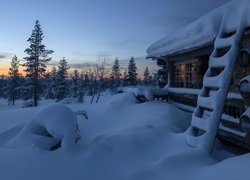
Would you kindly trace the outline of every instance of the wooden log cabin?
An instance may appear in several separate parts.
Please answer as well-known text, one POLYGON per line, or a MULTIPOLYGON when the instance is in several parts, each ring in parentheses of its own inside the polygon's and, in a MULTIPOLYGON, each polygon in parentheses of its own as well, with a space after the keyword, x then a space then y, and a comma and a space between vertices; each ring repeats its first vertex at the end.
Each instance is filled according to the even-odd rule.
MULTIPOLYGON (((214 41, 218 33, 223 13, 223 9, 228 7, 225 5, 207 14, 189 25, 178 31, 165 37, 151 45, 147 50, 148 58, 155 60, 158 66, 161 67, 158 73, 160 77, 159 86, 167 90, 169 102, 186 111, 192 112, 197 105, 197 97, 202 87, 203 77, 208 68, 209 58, 214 48, 214 41)), ((240 84, 244 78, 250 74, 250 20, 248 21, 249 26, 245 30, 241 39, 237 62, 231 82, 230 88, 224 108, 224 111, 222 115, 217 136, 224 141, 232 143, 248 149, 250 150, 250 125, 249 114, 245 122, 243 117, 241 123, 240 119, 250 106, 249 99, 250 86, 248 85, 246 95, 242 97, 239 91, 240 84), (242 127, 242 123, 246 128, 242 127)), ((219 57, 223 56, 229 49, 225 48, 218 49, 216 55, 219 57)), ((213 70, 215 75, 223 71, 223 68, 219 69, 218 68, 213 70)), ((229 31, 224 35, 228 37, 232 36, 235 32, 229 31)))

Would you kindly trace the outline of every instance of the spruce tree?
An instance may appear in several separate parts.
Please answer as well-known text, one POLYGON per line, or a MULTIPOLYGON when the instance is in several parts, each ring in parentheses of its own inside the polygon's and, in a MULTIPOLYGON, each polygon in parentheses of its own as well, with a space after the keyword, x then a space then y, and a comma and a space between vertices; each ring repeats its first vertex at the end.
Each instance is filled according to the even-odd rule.
POLYGON ((147 66, 146 68, 143 75, 144 79, 143 77, 143 84, 145 85, 149 85, 150 81, 151 77, 150 79, 150 74, 147 66))
POLYGON ((67 77, 68 79, 68 69, 71 67, 69 67, 67 62, 65 58, 63 58, 63 59, 59 61, 58 72, 57 70, 56 86, 57 86, 56 88, 56 92, 55 94, 56 98, 58 101, 63 99, 66 98, 68 90, 67 77))
POLYGON ((122 74, 121 73, 119 60, 120 59, 116 58, 114 64, 112 68, 111 77, 110 75, 111 83, 111 89, 114 91, 119 87, 121 82, 121 78, 122 74))
POLYGON ((85 72, 84 77, 84 82, 86 90, 86 92, 89 96, 90 92, 90 83, 91 85, 90 80, 89 73, 87 72, 85 72))
POLYGON ((72 81, 71 88, 71 92, 73 97, 76 98, 78 97, 79 88, 80 84, 80 79, 78 70, 74 70, 74 73, 71 80, 72 81))
POLYGON ((26 61, 26 63, 22 64, 26 67, 25 72, 26 70, 26 75, 29 79, 29 88, 31 89, 33 98, 33 106, 37 106, 41 90, 41 84, 39 80, 39 78, 43 77, 46 70, 46 63, 50 61, 52 59, 51 58, 47 56, 53 53, 53 51, 51 50, 47 50, 45 49, 45 45, 41 44, 44 37, 39 21, 36 21, 35 25, 30 38, 27 40, 30 44, 30 47, 24 50, 26 51, 23 52, 27 53, 28 56, 24 58, 26 61))
POLYGON ((119 59, 117 58, 116 57, 114 64, 112 68, 111 77, 113 79, 119 80, 121 76, 119 59))
POLYGON ((18 89, 20 85, 20 78, 21 74, 19 72, 19 64, 20 60, 18 60, 17 56, 12 57, 11 66, 9 69, 9 73, 8 71, 9 77, 9 78, 7 90, 7 94, 9 103, 13 103, 11 104, 14 105, 17 98, 18 100, 19 96, 19 89, 18 89))
POLYGON ((78 102, 81 103, 85 102, 84 101, 85 89, 86 88, 85 85, 85 79, 84 78, 85 76, 83 71, 81 71, 80 77, 79 82, 80 80, 79 85, 78 98, 78 102))
POLYGON ((7 84, 7 80, 3 74, 1 75, 0 76, 0 97, 5 98, 6 88, 7 84))
POLYGON ((129 85, 135 86, 137 83, 137 74, 138 76, 137 71, 137 69, 134 57, 131 57, 131 58, 128 65, 128 76, 127 81, 129 85))
POLYGON ((55 99, 56 87, 57 89, 56 85, 57 75, 57 70, 55 66, 53 66, 51 70, 52 71, 48 73, 47 76, 47 80, 45 86, 47 87, 45 87, 46 89, 45 98, 50 99, 55 99))
POLYGON ((127 86, 128 85, 127 78, 128 80, 128 75, 127 70, 126 68, 123 73, 123 77, 122 86, 127 86))

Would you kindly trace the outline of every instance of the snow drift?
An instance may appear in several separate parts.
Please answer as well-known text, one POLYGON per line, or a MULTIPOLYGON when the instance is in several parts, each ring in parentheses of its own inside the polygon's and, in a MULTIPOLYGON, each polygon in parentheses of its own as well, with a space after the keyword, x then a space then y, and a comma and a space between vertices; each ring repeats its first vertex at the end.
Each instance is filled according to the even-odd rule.
MULTIPOLYGON (((79 129, 79 133, 82 138, 77 143, 78 151, 72 151, 67 148, 61 148, 55 151, 45 151, 35 146, 17 146, 10 148, 6 147, 6 143, 12 141, 12 138, 21 134, 23 127, 22 123, 26 123, 25 128, 30 122, 34 114, 38 117, 43 117, 48 115, 31 108, 19 110, 13 115, 13 110, 7 111, 0 111, 1 122, 0 137, 0 179, 6 179, 17 180, 21 179, 34 180, 54 179, 67 180, 71 179, 112 180, 129 180, 142 179, 147 180, 178 179, 190 179, 194 180, 203 179, 234 179, 249 180, 250 174, 248 170, 250 159, 249 153, 238 157, 235 155, 243 153, 238 150, 229 148, 221 144, 217 140, 212 156, 201 151, 190 149, 186 144, 184 131, 190 126, 191 114, 180 110, 170 104, 160 101, 154 101, 138 104, 132 93, 125 93, 113 96, 103 97, 104 102, 93 105, 71 104, 67 106, 74 112, 84 108, 88 113, 89 121, 78 121, 79 129)), ((68 130, 75 130, 75 125, 73 122, 69 129, 60 127, 62 132, 68 132, 68 130)), ((46 123, 45 127, 50 127, 50 123, 46 123)), ((75 134, 71 132, 73 138, 75 134)), ((61 137, 59 133, 56 137, 61 137)))

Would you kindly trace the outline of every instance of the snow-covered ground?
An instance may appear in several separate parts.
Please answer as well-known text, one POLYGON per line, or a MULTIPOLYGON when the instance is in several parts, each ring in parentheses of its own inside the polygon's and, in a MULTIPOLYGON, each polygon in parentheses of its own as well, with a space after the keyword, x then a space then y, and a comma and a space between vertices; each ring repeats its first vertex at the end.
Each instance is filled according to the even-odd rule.
MULTIPOLYGON (((75 147, 71 149, 63 146, 55 151, 50 151, 37 145, 41 142, 39 139, 24 138, 23 134, 29 130, 35 130, 27 128, 32 123, 39 122, 36 120, 39 116, 45 118, 45 121, 51 118, 50 114, 57 115, 57 110, 46 115, 46 107, 53 102, 46 101, 42 101, 42 107, 34 108, 18 108, 10 109, 10 106, 6 109, 2 100, 0 102, 0 179, 9 180, 18 180, 22 179, 29 180, 52 180, 56 179, 61 180, 81 179, 92 180, 135 180, 188 179, 192 180, 215 179, 250 180, 250 174, 249 170, 250 162, 250 154, 243 154, 235 149, 227 147, 216 141, 215 147, 212 155, 207 154, 199 150, 192 149, 186 145, 185 136, 185 130, 189 127, 191 119, 191 114, 180 110, 174 106, 165 102, 157 101, 153 101, 139 104, 131 92, 110 96, 106 96, 102 98, 100 103, 91 105, 89 103, 81 104, 73 104, 65 105, 73 111, 86 110, 88 114, 88 120, 78 119, 79 134, 82 138, 76 142, 75 147), (20 141, 26 142, 25 146, 20 146, 20 141)), ((48 132, 58 132, 64 121, 63 119, 61 124, 54 125, 50 123, 44 126, 51 125, 48 132)), ((63 115, 69 111, 64 110, 63 115)), ((58 110, 58 114, 63 113, 58 110)))

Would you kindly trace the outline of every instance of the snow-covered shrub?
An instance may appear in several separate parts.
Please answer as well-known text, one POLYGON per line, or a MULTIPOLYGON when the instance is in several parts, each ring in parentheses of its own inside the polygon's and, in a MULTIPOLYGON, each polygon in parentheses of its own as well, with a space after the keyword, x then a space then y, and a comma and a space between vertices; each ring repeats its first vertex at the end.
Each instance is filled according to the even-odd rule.
POLYGON ((59 104, 55 104, 46 107, 42 109, 34 115, 33 119, 28 123, 16 137, 11 140, 10 144, 11 146, 20 147, 34 146, 40 148, 48 150, 54 150, 60 147, 65 148, 75 148, 76 142, 80 139, 80 135, 78 134, 78 130, 77 120, 76 116, 86 114, 86 111, 79 111, 74 113, 71 109, 63 105, 59 104))

